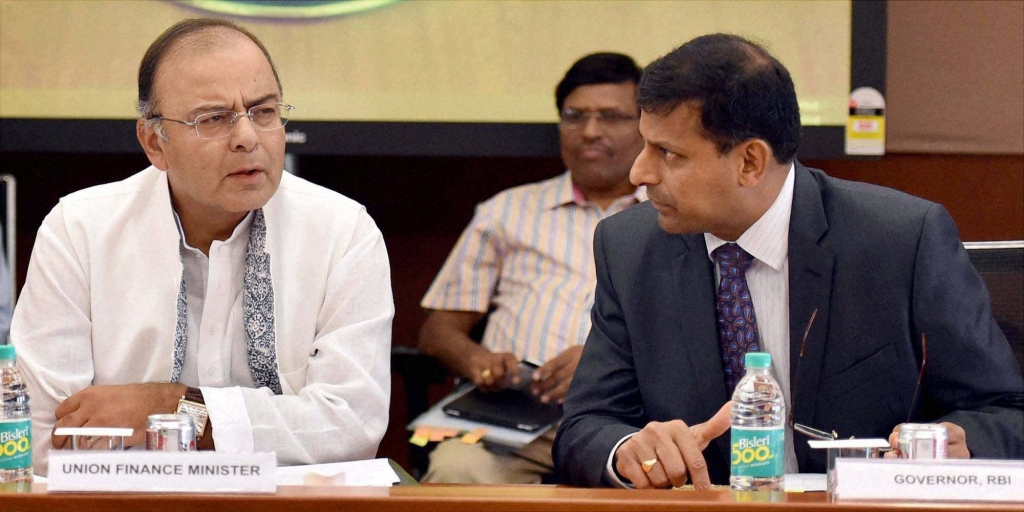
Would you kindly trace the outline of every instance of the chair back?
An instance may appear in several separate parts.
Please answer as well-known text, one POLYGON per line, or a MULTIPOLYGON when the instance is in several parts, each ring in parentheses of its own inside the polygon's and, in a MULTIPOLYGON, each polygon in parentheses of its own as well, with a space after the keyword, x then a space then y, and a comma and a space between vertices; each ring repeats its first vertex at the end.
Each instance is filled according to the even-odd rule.
POLYGON ((991 298, 992 314, 1007 339, 1020 366, 1024 370, 1024 240, 1017 241, 985 242, 964 242, 964 246, 972 262, 986 284, 991 298))

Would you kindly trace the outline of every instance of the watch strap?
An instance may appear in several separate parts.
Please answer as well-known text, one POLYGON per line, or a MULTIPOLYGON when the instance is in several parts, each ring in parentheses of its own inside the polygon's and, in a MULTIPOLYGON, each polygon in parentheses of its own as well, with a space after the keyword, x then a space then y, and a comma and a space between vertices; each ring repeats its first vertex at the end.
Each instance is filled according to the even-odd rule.
POLYGON ((202 393, 198 388, 189 387, 184 395, 179 400, 176 411, 177 414, 184 414, 192 418, 196 433, 196 438, 200 440, 205 432, 209 416, 202 393))
POLYGON ((182 399, 200 404, 206 404, 202 393, 200 389, 195 387, 187 387, 186 392, 182 399))

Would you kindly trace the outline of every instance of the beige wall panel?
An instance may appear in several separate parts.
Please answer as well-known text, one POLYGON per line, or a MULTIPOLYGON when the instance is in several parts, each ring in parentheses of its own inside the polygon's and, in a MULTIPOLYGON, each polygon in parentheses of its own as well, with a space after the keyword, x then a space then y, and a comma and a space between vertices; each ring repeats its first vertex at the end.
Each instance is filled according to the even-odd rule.
POLYGON ((982 154, 1024 154, 1024 2, 1017 0, 1001 1, 889 1, 888 11, 887 92, 888 150, 894 152, 982 154))
MULTIPOLYGON (((554 86, 574 59, 597 50, 627 52, 643 65, 695 36, 714 31, 734 32, 765 43, 791 69, 807 124, 844 124, 849 94, 850 0, 790 1, 635 1, 545 0, 541 1, 430 1, 400 2, 354 15, 297 21, 238 18, 265 42, 279 68, 287 101, 296 105, 295 120, 554 122, 558 118, 553 99, 554 86)), ((179 2, 118 0, 58 1, 0 0, 0 117, 132 118, 135 98, 135 73, 146 47, 161 31, 182 18, 206 14, 179 2)))

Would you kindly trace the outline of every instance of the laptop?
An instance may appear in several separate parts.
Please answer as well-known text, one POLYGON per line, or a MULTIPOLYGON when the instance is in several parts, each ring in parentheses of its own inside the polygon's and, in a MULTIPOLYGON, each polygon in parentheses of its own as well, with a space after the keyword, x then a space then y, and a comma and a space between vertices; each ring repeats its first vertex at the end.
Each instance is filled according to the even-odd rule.
POLYGON ((562 415, 562 407, 558 404, 545 404, 528 392, 515 389, 506 389, 494 392, 484 392, 474 387, 444 407, 444 412, 451 416, 515 429, 527 432, 533 432, 559 421, 562 415))
POLYGON ((493 392, 484 392, 474 386, 447 404, 443 409, 445 413, 451 416, 515 429, 527 432, 534 432, 558 422, 562 416, 562 406, 556 403, 542 403, 539 398, 531 394, 528 387, 530 370, 521 367, 521 385, 493 392))

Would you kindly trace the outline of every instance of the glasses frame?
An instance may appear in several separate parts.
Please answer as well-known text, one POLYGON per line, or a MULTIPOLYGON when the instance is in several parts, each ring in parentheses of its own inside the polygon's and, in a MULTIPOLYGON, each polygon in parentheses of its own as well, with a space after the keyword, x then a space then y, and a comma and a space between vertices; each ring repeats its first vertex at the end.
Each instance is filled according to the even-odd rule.
POLYGON ((213 140, 226 137, 230 135, 230 129, 226 134, 213 137, 205 137, 201 135, 199 129, 200 119, 211 116, 231 114, 230 127, 233 128, 239 117, 247 117, 253 127, 257 131, 271 131, 283 128, 287 124, 288 120, 287 116, 283 116, 281 125, 273 128, 263 128, 257 125, 253 120, 254 111, 259 108, 268 105, 276 105, 280 107, 282 111, 286 113, 296 109, 292 105, 281 102, 266 102, 249 108, 246 112, 240 113, 229 110, 208 112, 198 115, 191 121, 180 120, 161 116, 155 116, 150 119, 162 121, 170 121, 193 127, 197 137, 204 140, 213 140))
POLYGON ((595 119, 599 126, 618 127, 623 126, 632 121, 638 121, 640 117, 634 116, 624 116, 619 112, 610 109, 594 111, 573 109, 574 108, 565 108, 559 113, 560 121, 560 125, 573 130, 583 128, 589 123, 590 119, 595 119), (571 117, 575 115, 580 117, 576 120, 572 120, 566 119, 567 116, 571 117))
MULTIPOLYGON (((795 406, 796 383, 794 378, 794 382, 790 385, 791 395, 790 408, 787 421, 788 426, 796 432, 800 433, 812 439, 829 441, 839 439, 839 434, 834 430, 828 432, 793 422, 793 410, 795 406)), ((925 333, 921 333, 921 350, 922 354, 920 367, 910 406, 905 423, 910 423, 916 405, 924 375, 927 359, 927 345, 925 333)), ((804 355, 808 336, 818 311, 816 308, 812 313, 804 333, 797 361, 795 376, 799 375, 800 364, 804 355)))

